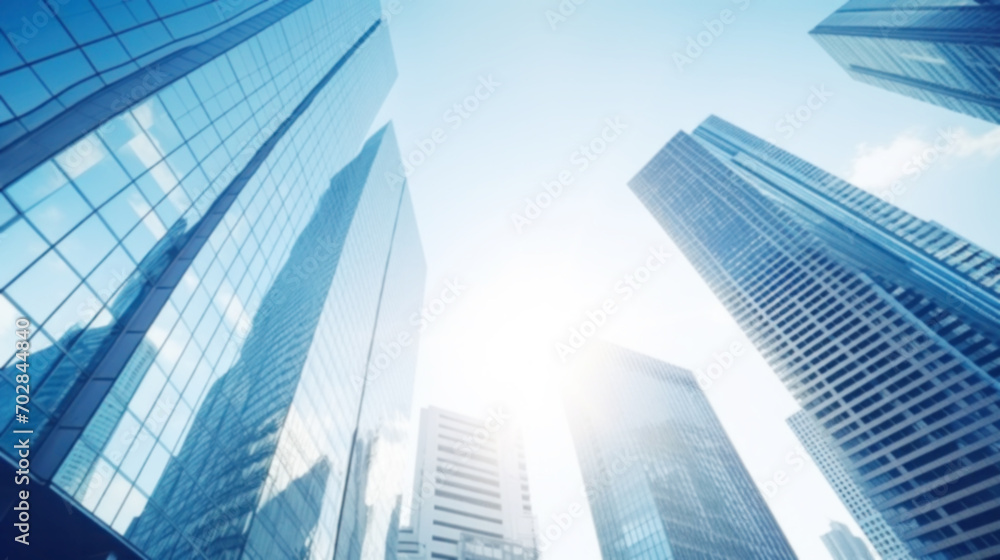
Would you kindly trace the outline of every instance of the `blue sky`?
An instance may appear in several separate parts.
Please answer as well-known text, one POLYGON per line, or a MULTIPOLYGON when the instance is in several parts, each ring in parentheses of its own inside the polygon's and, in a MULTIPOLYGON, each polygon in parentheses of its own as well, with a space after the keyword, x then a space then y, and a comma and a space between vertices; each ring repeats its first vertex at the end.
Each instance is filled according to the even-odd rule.
MULTIPOLYGON (((547 528, 554 516, 584 504, 576 461, 554 385, 561 364, 556 347, 651 252, 662 248, 673 255, 599 330, 598 336, 693 370, 705 370, 724 349, 747 339, 627 187, 626 183, 677 130, 691 130, 712 112, 876 193, 897 185, 895 203, 921 217, 937 221, 993 251, 1000 253, 1000 223, 993 214, 1000 205, 1000 134, 993 125, 854 82, 807 35, 808 30, 843 3, 837 0, 804 3, 757 0, 566 2, 559 20, 559 1, 495 0, 478 2, 403 0, 386 5, 400 75, 376 126, 393 119, 403 156, 412 163, 409 179, 429 268, 427 300, 436 297, 450 279, 463 287, 422 334, 414 414, 430 403, 474 415, 498 399, 511 403, 527 426, 528 461, 539 528, 547 528), (525 223, 527 199, 536 201, 545 183, 565 180, 560 195, 525 223), (686 51, 690 39, 716 31, 702 51, 686 51), (953 139, 945 151, 930 149, 943 130, 953 139), (604 152, 588 156, 581 148, 600 138, 604 152), (786 118, 797 111, 802 119, 795 127, 786 118)), ((764 361, 752 349, 742 353, 706 392, 800 558, 829 558, 819 539, 830 520, 851 521, 814 466, 796 461, 797 443, 783 422, 797 408, 764 361)), ((545 560, 597 558, 596 537, 587 515, 577 518, 545 552, 545 560)))

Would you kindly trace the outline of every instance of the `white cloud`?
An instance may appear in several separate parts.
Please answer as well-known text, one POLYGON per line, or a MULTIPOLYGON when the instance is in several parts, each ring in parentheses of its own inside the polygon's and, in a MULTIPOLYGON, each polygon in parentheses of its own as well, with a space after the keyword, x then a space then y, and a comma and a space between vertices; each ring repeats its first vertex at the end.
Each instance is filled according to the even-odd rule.
POLYGON ((848 177, 848 181, 863 188, 872 189, 888 187, 901 179, 905 174, 906 165, 931 145, 912 131, 906 131, 895 137, 889 145, 871 147, 866 144, 858 145, 857 154, 852 164, 852 170, 848 177))
POLYGON ((988 158, 993 158, 1000 155, 1000 127, 998 127, 980 136, 975 136, 971 135, 964 129, 959 128, 956 132, 955 155, 962 157, 966 157, 978 154, 988 158))
POLYGON ((859 145, 847 181, 869 190, 882 190, 907 178, 915 179, 935 163, 950 159, 977 156, 992 158, 1000 155, 1000 127, 977 136, 960 127, 955 129, 939 131, 933 136, 912 129, 900 133, 887 145, 870 146, 866 144, 859 145))

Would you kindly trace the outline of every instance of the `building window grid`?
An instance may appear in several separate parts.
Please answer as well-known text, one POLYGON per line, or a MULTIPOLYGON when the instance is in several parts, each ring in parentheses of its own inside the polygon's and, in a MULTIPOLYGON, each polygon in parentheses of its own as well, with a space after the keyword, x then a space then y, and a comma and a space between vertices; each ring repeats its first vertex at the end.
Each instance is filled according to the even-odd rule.
MULTIPOLYGON (((910 454, 918 452, 933 452, 937 446, 945 445, 962 436, 949 433, 945 433, 930 441, 919 449, 914 449, 905 455, 895 456, 893 452, 922 438, 926 438, 933 430, 944 427, 952 427, 955 420, 947 414, 949 406, 953 406, 967 396, 976 392, 980 387, 968 388, 960 392, 953 391, 947 392, 951 386, 937 392, 931 400, 933 406, 906 418, 907 422, 895 432, 906 431, 912 432, 899 439, 897 434, 892 439, 886 438, 865 450, 872 449, 862 456, 866 463, 859 466, 865 473, 865 480, 873 479, 887 471, 913 459, 910 454), (921 432, 905 429, 915 423, 921 426, 921 432), (924 420, 933 415, 941 417, 929 424, 924 420), (874 470, 867 470, 876 465, 882 465, 874 470)), ((972 407, 964 407, 969 413, 975 415, 976 411, 991 408, 991 401, 980 406, 972 407)), ((899 422, 882 427, 882 431, 896 426, 899 422)), ((859 456, 857 452, 852 457, 859 456)), ((938 462, 949 462, 945 460, 938 462)))
MULTIPOLYGON (((108 150, 109 155, 116 159, 118 156, 112 150, 108 150)), ((133 229, 140 227, 142 227, 142 223, 140 219, 133 227, 133 229)), ((179 186, 175 187, 176 190, 179 191, 180 187, 184 185, 183 181, 179 186)), ((171 117, 168 113, 164 112, 165 115, 168 120, 167 123, 171 117)), ((194 211, 194 207, 189 209, 189 213, 194 211)), ((134 109, 131 114, 134 116, 135 112, 134 109)), ((119 239, 123 239, 128 236, 124 236, 119 239)), ((119 162, 118 165, 122 165, 119 162)), ((96 140, 99 142, 101 140, 96 140)), ((130 230, 130 234, 131 232, 132 230, 130 230)), ((148 201, 147 204, 148 206, 148 201)), ((44 324, 43 327, 44 329, 44 324)))
MULTIPOLYGON (((178 317, 181 321, 178 321, 175 328, 181 328, 181 322, 184 321, 182 314, 177 314, 175 310, 174 315, 178 317)), ((181 391, 174 387, 172 381, 168 381, 168 386, 173 388, 173 392, 178 395, 181 395, 181 391)), ((207 255, 213 255, 212 260, 215 261, 215 257, 214 252, 206 251, 202 254, 207 255)), ((287 244, 283 245, 279 247, 287 252, 287 244)), ((261 168, 266 175, 268 172, 266 168, 261 168)), ((190 341, 188 344, 197 344, 193 341, 190 341)), ((227 241, 230 239, 227 235, 227 241)), ((169 379, 172 379, 172 373, 171 376, 169 379)), ((285 154, 281 154, 283 155, 277 157, 281 157, 285 154)), ((285 216, 287 220, 287 213, 285 216)), ((214 267, 218 265, 213 264, 214 267)), ((207 246, 206 249, 210 249, 207 246)), ((200 286, 199 289, 203 289, 200 286)), ((299 215, 297 214, 291 214, 294 215, 299 215)), ((201 321, 200 317, 198 320, 201 321)), ((165 392, 166 388, 163 389, 165 392)), ((291 151, 287 153, 292 153, 291 151)), ((283 203, 285 201, 282 199, 283 203)), ((221 325, 219 328, 221 329, 221 325)), ((189 335, 185 335, 186 337, 189 335)))

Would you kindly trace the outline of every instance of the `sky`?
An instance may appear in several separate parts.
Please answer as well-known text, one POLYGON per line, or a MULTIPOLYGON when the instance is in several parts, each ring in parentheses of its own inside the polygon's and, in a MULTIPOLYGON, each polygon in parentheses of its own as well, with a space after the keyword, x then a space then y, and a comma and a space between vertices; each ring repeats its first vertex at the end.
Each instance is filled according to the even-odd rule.
POLYGON ((860 532, 815 467, 807 461, 784 421, 798 406, 687 261, 626 186, 629 179, 679 130, 690 131, 713 113, 829 171, 879 194, 895 186, 894 203, 923 218, 934 220, 994 252, 1000 252, 1000 223, 993 214, 1000 205, 1000 129, 990 124, 853 81, 808 35, 809 29, 840 6, 841 1, 781 2, 774 0, 540 0, 483 0, 478 2, 401 0, 384 4, 400 75, 374 128, 392 119, 404 160, 428 265, 426 301, 430 304, 447 288, 458 292, 453 301, 439 306, 421 337, 413 413, 414 427, 422 407, 434 405, 482 417, 493 403, 504 402, 516 412, 525 428, 528 467, 538 528, 543 532, 558 516, 582 506, 585 512, 544 549, 543 560, 599 559, 596 536, 582 492, 583 485, 555 382, 564 363, 557 347, 653 252, 670 256, 598 330, 596 336, 695 371, 731 362, 705 392, 797 554, 806 560, 830 558, 819 538, 835 519, 860 532), (547 184, 562 181, 561 190, 545 208, 530 208, 547 184), (599 155, 580 150, 603 134, 605 149, 599 155), (700 50, 688 47, 702 31, 712 36, 700 50), (944 150, 932 148, 942 134, 952 139, 944 150), (724 353, 735 345, 745 349, 728 360, 724 353), (716 22, 725 9, 733 13, 729 23, 716 22))

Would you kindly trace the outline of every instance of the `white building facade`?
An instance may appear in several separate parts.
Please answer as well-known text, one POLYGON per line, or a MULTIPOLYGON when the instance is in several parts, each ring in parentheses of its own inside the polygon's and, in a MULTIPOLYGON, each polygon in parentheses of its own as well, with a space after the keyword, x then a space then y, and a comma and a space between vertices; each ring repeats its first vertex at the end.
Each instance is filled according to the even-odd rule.
POLYGON ((398 560, 534 560, 536 556, 534 524, 522 437, 508 412, 501 408, 494 408, 480 418, 465 416, 434 407, 423 409, 421 416, 412 507, 409 513, 409 526, 400 529, 398 540, 398 560))

